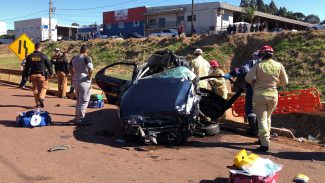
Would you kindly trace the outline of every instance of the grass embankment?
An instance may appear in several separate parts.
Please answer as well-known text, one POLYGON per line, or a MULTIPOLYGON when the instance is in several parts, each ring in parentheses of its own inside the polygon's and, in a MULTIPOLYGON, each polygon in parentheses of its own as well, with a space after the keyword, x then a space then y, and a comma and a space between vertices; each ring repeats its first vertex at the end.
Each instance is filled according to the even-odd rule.
MULTIPOLYGON (((263 45, 268 44, 274 47, 276 54, 276 60, 284 64, 289 76, 290 83, 285 90, 293 90, 314 87, 318 88, 322 94, 322 98, 325 99, 325 31, 312 31, 310 32, 286 32, 277 34, 273 33, 240 34, 232 36, 221 36, 217 35, 186 38, 156 38, 132 39, 120 41, 114 40, 92 40, 88 42, 72 41, 68 41, 45 44, 45 53, 50 56, 57 46, 63 50, 69 50, 70 56, 77 54, 82 44, 89 44, 91 51, 90 56, 92 57, 96 70, 97 70, 109 64, 124 60, 134 61, 140 64, 146 62, 151 55, 157 50, 168 49, 174 51, 179 55, 185 56, 188 60, 192 59, 192 54, 195 48, 200 47, 204 52, 204 56, 207 60, 216 59, 220 62, 224 71, 227 72, 232 68, 242 65, 248 60, 253 52, 263 45)), ((123 75, 122 71, 126 71, 126 69, 120 69, 116 74, 123 75)), ((0 66, 11 67, 14 65, 1 64, 0 66)))

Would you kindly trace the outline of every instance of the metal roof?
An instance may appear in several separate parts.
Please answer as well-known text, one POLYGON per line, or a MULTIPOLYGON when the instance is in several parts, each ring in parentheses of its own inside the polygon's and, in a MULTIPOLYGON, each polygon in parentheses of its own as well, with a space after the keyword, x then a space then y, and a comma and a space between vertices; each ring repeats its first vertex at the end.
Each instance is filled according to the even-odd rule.
POLYGON ((181 12, 185 9, 183 8, 178 8, 174 9, 169 9, 157 11, 148 12, 143 15, 156 15, 161 14, 172 13, 176 13, 181 12))
MULTIPOLYGON (((146 12, 145 15, 154 15, 159 14, 172 13, 184 11, 192 5, 190 4, 184 4, 180 5, 162 6, 153 7, 149 7, 146 12)), ((207 2, 205 3, 196 3, 196 4, 195 8, 197 12, 201 6, 212 8, 219 8, 236 12, 244 12, 245 10, 244 8, 220 2, 207 2)), ((255 16, 261 17, 265 18, 294 24, 304 26, 310 26, 311 24, 304 22, 283 17, 265 13, 257 11, 255 11, 255 16)))
MULTIPOLYGON (((270 19, 276 20, 289 23, 305 26, 310 26, 311 24, 309 23, 296 20, 283 17, 270 14, 264 13, 265 12, 255 11, 255 16, 257 16, 270 19)), ((219 7, 223 9, 230 10, 238 12, 244 12, 245 10, 244 8, 228 4, 219 2, 219 7)))

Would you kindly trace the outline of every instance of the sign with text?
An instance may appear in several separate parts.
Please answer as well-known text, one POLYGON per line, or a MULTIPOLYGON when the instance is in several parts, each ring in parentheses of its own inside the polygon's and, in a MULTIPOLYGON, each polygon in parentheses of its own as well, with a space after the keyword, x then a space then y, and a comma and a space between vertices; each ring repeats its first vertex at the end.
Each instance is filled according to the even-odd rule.
POLYGON ((124 10, 119 10, 115 11, 114 16, 115 14, 115 19, 116 21, 127 20, 128 18, 128 10, 126 9, 124 10))
POLYGON ((27 56, 33 52, 34 52, 34 44, 30 38, 24 33, 25 34, 23 34, 9 45, 8 47, 18 56, 21 61, 25 59, 27 56))

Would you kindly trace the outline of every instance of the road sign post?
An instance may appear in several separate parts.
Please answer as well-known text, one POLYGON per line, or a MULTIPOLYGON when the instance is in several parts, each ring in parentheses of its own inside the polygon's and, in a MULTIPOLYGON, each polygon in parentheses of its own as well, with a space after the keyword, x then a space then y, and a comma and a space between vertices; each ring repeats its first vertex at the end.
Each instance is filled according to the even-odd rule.
POLYGON ((12 50, 12 52, 16 54, 18 58, 22 61, 23 60, 30 54, 34 51, 34 44, 30 38, 24 33, 25 34, 23 34, 9 45, 8 47, 12 50))

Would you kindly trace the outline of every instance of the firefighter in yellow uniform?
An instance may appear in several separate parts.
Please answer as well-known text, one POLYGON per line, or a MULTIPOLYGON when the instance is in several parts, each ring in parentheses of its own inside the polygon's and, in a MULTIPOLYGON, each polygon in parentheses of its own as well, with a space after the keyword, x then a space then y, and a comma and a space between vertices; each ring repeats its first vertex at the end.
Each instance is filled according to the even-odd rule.
POLYGON ((270 144, 271 118, 271 114, 275 109, 277 105, 278 99, 278 95, 277 86, 283 86, 288 84, 288 78, 284 66, 280 63, 273 60, 274 51, 271 46, 266 45, 261 48, 260 52, 262 59, 261 63, 256 64, 246 76, 245 78, 248 83, 252 84, 254 92, 253 98, 254 108, 257 117, 258 125, 258 132, 260 144, 260 150, 265 152, 268 151, 270 144))
POLYGON ((48 84, 48 77, 49 77, 53 75, 51 64, 49 60, 46 55, 41 52, 42 50, 42 46, 40 43, 36 43, 35 46, 35 51, 26 57, 26 63, 25 68, 23 72, 23 74, 26 79, 29 77, 32 84, 33 91, 36 105, 36 107, 39 107, 44 108, 44 101, 47 90, 48 84))
POLYGON ((212 79, 214 80, 209 81, 211 84, 212 88, 215 92, 217 94, 222 97, 222 98, 227 99, 228 92, 226 84, 226 81, 224 77, 221 77, 225 75, 223 71, 220 69, 219 68, 219 63, 215 60, 211 60, 210 63, 210 65, 212 69, 209 75, 210 76, 220 76, 220 78, 212 79))
MULTIPOLYGON (((192 70, 197 77, 201 77, 208 76, 210 68, 210 66, 209 62, 202 57, 203 51, 199 48, 194 51, 195 60, 194 58, 191 62, 191 64, 192 70)), ((208 84, 206 80, 204 80, 199 82, 199 87, 202 88, 207 88, 208 86, 208 84)))

